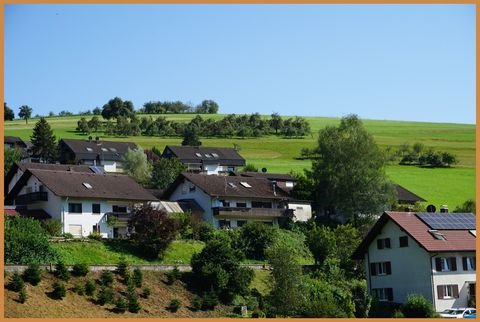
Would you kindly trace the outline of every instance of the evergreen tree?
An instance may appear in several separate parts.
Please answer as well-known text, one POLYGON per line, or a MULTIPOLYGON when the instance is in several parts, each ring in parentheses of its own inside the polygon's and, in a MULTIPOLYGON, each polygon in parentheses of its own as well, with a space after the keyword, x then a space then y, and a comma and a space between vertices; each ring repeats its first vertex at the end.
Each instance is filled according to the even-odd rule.
POLYGON ((9 120, 9 121, 13 120, 15 116, 13 110, 9 108, 6 102, 4 102, 4 121, 9 120))
POLYGON ((31 137, 31 141, 33 145, 31 149, 33 155, 40 158, 43 161, 49 163, 53 162, 56 160, 58 153, 56 142, 56 138, 51 128, 46 119, 42 117, 36 124, 33 130, 33 133, 31 137))
POLYGON ((198 129, 195 125, 191 124, 190 124, 185 128, 183 137, 182 146, 187 146, 185 145, 192 146, 201 146, 202 143, 199 139, 199 133, 198 129))

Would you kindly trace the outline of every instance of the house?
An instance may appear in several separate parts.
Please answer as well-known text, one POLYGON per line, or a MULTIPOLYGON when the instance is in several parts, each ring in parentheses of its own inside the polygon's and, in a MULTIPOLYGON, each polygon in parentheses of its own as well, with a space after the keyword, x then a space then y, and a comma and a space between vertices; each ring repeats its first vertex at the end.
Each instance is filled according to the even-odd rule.
POLYGON ((271 181, 271 182, 275 182, 279 187, 285 191, 290 192, 293 188, 295 186, 297 179, 292 176, 288 174, 282 174, 262 172, 242 172, 238 174, 238 175, 246 177, 250 177, 265 178, 271 181))
POLYGON ((82 164, 103 167, 106 172, 123 172, 122 161, 123 156, 127 153, 128 149, 132 150, 137 149, 137 145, 135 143, 127 142, 119 142, 98 140, 98 136, 96 140, 90 140, 62 139, 59 141, 60 163, 65 164, 82 164))
POLYGON ((122 175, 40 169, 31 168, 26 170, 8 194, 7 198, 16 206, 23 206, 26 210, 46 212, 51 218, 61 220, 63 233, 70 233, 76 237, 85 237, 94 232, 100 233, 104 237, 113 238, 127 236, 127 223, 134 207, 158 200, 128 176, 122 175))
POLYGON ((169 158, 176 158, 187 167, 188 172, 208 174, 209 175, 226 175, 230 173, 235 173, 239 167, 245 166, 245 159, 241 157, 239 153, 233 148, 206 147, 180 146, 171 146, 167 145, 162 153, 162 157, 169 158))
POLYGON ((22 140, 20 137, 9 136, 5 136, 4 139, 4 148, 7 149, 17 149, 21 152, 22 162, 30 162, 30 155, 29 150, 32 146, 31 142, 22 140))
POLYGON ((412 192, 408 190, 404 187, 398 184, 394 184, 394 190, 396 198, 398 204, 408 204, 413 205, 418 202, 425 202, 426 200, 412 192))
POLYGON ((440 213, 385 212, 375 224, 353 254, 351 258, 364 261, 369 292, 380 301, 395 303, 404 303, 407 296, 412 293, 420 294, 432 302, 434 308, 437 312, 454 307, 467 307, 469 300, 475 297, 476 273, 476 237, 475 218, 474 214, 440 213))
POLYGON ((215 176, 203 174, 183 173, 176 180, 165 192, 163 197, 172 201, 193 200, 204 210, 203 219, 217 228, 231 227, 232 228, 241 226, 248 221, 258 221, 270 224, 277 224, 281 219, 293 218, 301 221, 308 219, 303 212, 296 218, 296 207, 302 203, 290 199, 287 193, 266 178, 231 176, 215 176), (289 204, 295 205, 291 210, 289 204))

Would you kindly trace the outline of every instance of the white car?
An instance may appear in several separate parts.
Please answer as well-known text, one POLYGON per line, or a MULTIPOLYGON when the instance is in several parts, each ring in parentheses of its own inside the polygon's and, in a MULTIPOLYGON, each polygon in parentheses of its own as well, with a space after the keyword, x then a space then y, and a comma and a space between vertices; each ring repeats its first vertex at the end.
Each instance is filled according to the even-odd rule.
POLYGON ((463 318, 465 314, 466 315, 477 313, 475 308, 451 308, 453 309, 448 309, 440 313, 440 316, 444 318, 463 318))

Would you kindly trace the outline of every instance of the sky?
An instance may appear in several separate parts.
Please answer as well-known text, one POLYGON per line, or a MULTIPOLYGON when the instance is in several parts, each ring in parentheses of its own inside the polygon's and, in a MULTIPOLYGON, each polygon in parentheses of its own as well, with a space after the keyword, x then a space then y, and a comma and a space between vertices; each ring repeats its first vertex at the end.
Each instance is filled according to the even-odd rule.
POLYGON ((180 101, 196 105, 207 98, 216 101, 222 114, 277 113, 283 115, 340 117, 353 113, 364 119, 379 119, 475 124, 475 5, 164 5, 5 5, 5 101, 17 114, 19 106, 28 105, 33 109, 33 115, 65 110, 76 112, 101 107, 115 96, 132 101, 137 110, 147 101, 180 101))

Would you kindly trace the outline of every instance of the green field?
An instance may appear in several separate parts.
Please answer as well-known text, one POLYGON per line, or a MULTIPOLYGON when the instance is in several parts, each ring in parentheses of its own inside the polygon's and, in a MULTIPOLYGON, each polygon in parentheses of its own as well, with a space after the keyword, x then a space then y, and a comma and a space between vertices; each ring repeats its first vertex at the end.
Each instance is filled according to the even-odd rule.
MULTIPOLYGON (((378 145, 382 148, 420 142, 429 147, 454 153, 461 162, 452 169, 423 169, 418 167, 391 165, 387 166, 387 174, 393 181, 402 185, 437 206, 447 204, 451 210, 466 200, 475 197, 475 125, 442 123, 411 122, 380 120, 364 120, 365 127, 375 138, 378 145)), ((231 138, 227 139, 213 138, 201 138, 202 146, 216 146, 233 147, 233 143, 240 146, 240 154, 250 163, 259 168, 267 168, 269 172, 287 173, 291 171, 300 172, 305 168, 310 167, 310 162, 305 160, 296 160, 302 148, 313 148, 316 144, 318 131, 328 125, 337 125, 341 120, 337 118, 313 117, 307 117, 312 129, 312 136, 295 139, 291 139, 273 136, 268 136, 260 138, 231 138)), ((139 136, 135 137, 108 137, 100 133, 92 133, 92 137, 99 135, 102 139, 117 141, 132 141, 144 148, 150 148, 154 146, 162 150, 167 144, 180 145, 182 138, 167 138, 139 136)), ((84 138, 89 137, 75 132, 76 122, 81 116, 47 118, 58 139, 63 138, 84 138)), ((8 121, 4 123, 5 135, 18 136, 24 139, 29 139, 36 119, 31 119, 27 126, 23 120, 8 121)), ((196 115, 183 113, 182 115, 166 115, 167 119, 178 121, 187 122, 196 115)), ((225 115, 202 115, 203 118, 221 118, 225 115)), ((86 116, 87 120, 92 117, 86 116)))

